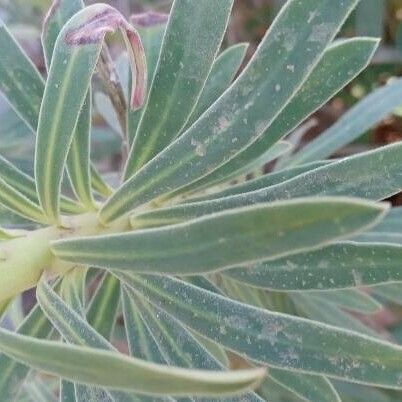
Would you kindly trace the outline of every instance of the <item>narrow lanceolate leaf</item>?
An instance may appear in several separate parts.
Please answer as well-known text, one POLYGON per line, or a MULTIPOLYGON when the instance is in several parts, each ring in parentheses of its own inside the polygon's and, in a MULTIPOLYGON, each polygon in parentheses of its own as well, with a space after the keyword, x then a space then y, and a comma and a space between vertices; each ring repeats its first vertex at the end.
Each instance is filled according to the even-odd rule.
MULTIPOLYGON (((12 401, 18 394, 22 385, 29 374, 30 370, 27 366, 17 362, 3 354, 0 357, 0 370, 2 374, 0 377, 0 394, 3 400, 8 401, 12 401)), ((17 330, 18 333, 40 338, 44 338, 48 336, 52 330, 52 326, 38 305, 36 305, 28 316, 24 320, 17 330)))
POLYGON ((125 177, 129 178, 141 167, 167 146, 178 135, 188 119, 202 91, 216 55, 220 47, 230 14, 233 0, 221 0, 218 7, 214 7, 214 1, 206 1, 176 0, 173 5, 163 41, 158 63, 151 87, 146 108, 140 122, 126 167, 125 177))
POLYGON ((92 164, 91 167, 91 180, 93 189, 100 195, 104 197, 108 197, 113 193, 113 189, 105 182, 100 174, 92 164))
MULTIPOLYGON (((213 172, 179 191, 190 191, 197 188, 206 186, 221 180, 232 171, 236 170, 249 163, 271 147, 278 140, 294 129, 318 108, 332 97, 366 67, 379 43, 375 39, 355 38, 344 41, 340 41, 330 46, 325 52, 322 58, 301 88, 290 102, 270 126, 256 141, 225 164, 213 172)), ((291 65, 287 66, 287 70, 292 69, 291 65)))
POLYGON ((402 276, 400 265, 402 254, 402 247, 397 245, 376 243, 372 244, 362 243, 346 242, 329 246, 318 251, 305 253, 285 258, 226 271, 225 274, 244 283, 257 287, 287 291, 294 290, 316 290, 349 288, 359 286, 367 286, 389 282, 402 282, 402 276))
POLYGON ((36 129, 40 105, 42 99, 44 83, 40 74, 28 57, 0 19, 0 45, 2 56, 0 62, 0 90, 13 108, 26 123, 34 130, 36 129))
POLYGON ((23 217, 36 222, 43 223, 49 223, 48 218, 44 214, 41 208, 36 204, 27 198, 22 194, 16 190, 0 177, 0 204, 7 209, 23 217))
MULTIPOLYGON (((83 317, 83 302, 85 278, 85 271, 77 269, 62 282, 67 282, 62 290, 68 301, 68 305, 49 287, 43 278, 39 283, 37 289, 37 296, 40 306, 54 326, 66 341, 75 344, 114 351, 116 350, 113 346, 85 321, 83 317)), ((107 391, 93 387, 75 384, 75 389, 78 402, 88 400, 99 399, 97 395, 104 395, 105 400, 112 400, 107 393, 107 391)))
MULTIPOLYGON (((43 80, 39 72, 25 53, 1 21, 0 26, 0 45, 2 49, 2 58, 0 64, 0 90, 10 104, 18 114, 30 128, 32 132, 36 133, 40 108, 45 85, 43 80)), ((64 1, 62 5, 65 9, 70 7, 74 9, 77 0, 69 2, 64 1)), ((55 41, 54 33, 52 33, 55 41)))
POLYGON ((257 386, 265 374, 265 369, 253 369, 230 372, 216 372, 182 369, 157 365, 110 351, 64 344, 58 342, 41 340, 13 333, 0 328, 0 350, 12 357, 39 370, 56 375, 77 382, 102 386, 108 388, 136 391, 143 393, 157 394, 188 395, 214 395, 238 393, 257 386))
POLYGON ((395 110, 400 104, 402 89, 402 79, 398 79, 393 81, 389 84, 375 91, 366 97, 352 108, 343 116, 329 129, 298 152, 289 162, 289 166, 302 164, 311 161, 328 157, 344 146, 352 142, 395 110))
MULTIPOLYGON (((70 150, 67 161, 68 172, 72 185, 77 197, 83 205, 90 209, 94 209, 94 202, 92 194, 90 170, 90 140, 91 118, 91 107, 92 101, 91 90, 89 89, 86 99, 81 109, 73 137, 70 150)), ((83 8, 84 4, 82 0, 59 0, 54 2, 48 13, 44 25, 42 35, 42 44, 44 51, 47 69, 49 70, 54 49, 58 35, 65 24, 72 16, 83 8)))
POLYGON ((248 46, 246 43, 240 43, 228 48, 219 55, 213 64, 212 69, 206 81, 203 89, 196 105, 188 121, 184 130, 188 129, 191 125, 195 123, 198 119, 222 94, 230 85, 240 67, 244 59, 248 46))
POLYGON ((124 319, 126 333, 130 355, 149 361, 161 364, 165 364, 165 361, 151 332, 144 322, 139 311, 139 310, 132 297, 130 297, 126 289, 122 288, 122 299, 124 319))
MULTIPOLYGON (((212 370, 223 370, 225 369, 219 361, 212 355, 205 348, 182 324, 161 310, 153 307, 135 293, 131 288, 127 287, 126 290, 130 297, 132 303, 136 304, 140 310, 142 319, 151 333, 153 338, 158 346, 159 354, 163 356, 164 362, 170 365, 181 367, 194 368, 212 370)), ((253 393, 231 398, 230 402, 241 402, 245 400, 252 402, 262 402, 262 399, 257 395, 253 393)))
MULTIPOLYGON (((132 218, 133 225, 149 224, 171 220, 177 222, 190 219, 212 213, 255 204, 309 196, 351 196, 375 200, 381 200, 398 193, 402 186, 402 178, 400 161, 402 157, 402 143, 398 143, 343 159, 333 163, 322 166, 299 175, 282 183, 253 191, 223 198, 194 202, 148 212, 132 218)), ((246 184, 242 188, 254 188, 254 183, 246 184)), ((258 186, 266 181, 262 178, 257 181, 258 186)))
POLYGON ((67 156, 76 126, 78 117, 88 92, 91 77, 93 73, 107 32, 121 29, 127 42, 127 47, 131 57, 134 81, 131 105, 138 108, 142 103, 145 91, 146 75, 145 58, 141 42, 137 33, 114 8, 106 5, 98 4, 86 8, 74 15, 62 29, 56 42, 39 118, 35 160, 35 174, 39 199, 46 214, 52 221, 59 223, 59 197, 61 181, 67 156), (79 81, 72 77, 80 77, 79 81))
POLYGON ((112 221, 136 207, 146 203, 159 196, 176 190, 213 171, 255 140, 264 132, 301 86, 321 57, 325 49, 333 38, 347 16, 356 4, 358 0, 347 0, 339 2, 324 0, 309 0, 304 2, 292 1, 287 3, 263 40, 249 65, 230 88, 219 99, 192 127, 130 179, 110 198, 101 211, 100 218, 105 223, 112 221), (284 74, 287 65, 295 67, 288 74, 284 74), (309 19, 310 24, 300 24, 309 19))
POLYGON ((401 372, 402 350, 400 346, 385 342, 354 332, 296 317, 253 307, 226 298, 193 286, 174 278, 155 276, 138 277, 132 274, 123 273, 118 276, 155 305, 166 311, 191 329, 254 361, 261 362, 281 368, 321 374, 349 381, 375 385, 388 388, 401 388, 400 377, 401 372))
POLYGON ((271 259, 319 247, 340 238, 346 237, 376 223, 386 210, 387 206, 344 198, 329 198, 315 199, 311 198, 279 203, 264 204, 211 215, 181 224, 146 230, 142 230, 121 234, 56 241, 52 243, 52 250, 58 258, 86 265, 115 269, 130 270, 136 272, 146 272, 191 275, 214 271, 264 259, 271 259))
MULTIPOLYGON (((35 181, 29 176, 20 170, 15 166, 4 158, 0 156, 0 178, 35 204, 39 203, 36 191, 35 181)), ((61 207, 63 211, 70 213, 80 213, 84 212, 82 208, 77 204, 71 200, 65 197, 61 197, 61 207)))
POLYGON ((118 309, 120 302, 120 283, 115 277, 107 273, 106 273, 104 277, 92 299, 87 312, 87 319, 91 326, 99 333, 107 339, 110 339, 115 325, 118 309))
POLYGON ((336 402, 341 402, 340 397, 331 383, 325 378, 321 376, 302 374, 276 369, 269 369, 269 377, 305 401, 336 402))

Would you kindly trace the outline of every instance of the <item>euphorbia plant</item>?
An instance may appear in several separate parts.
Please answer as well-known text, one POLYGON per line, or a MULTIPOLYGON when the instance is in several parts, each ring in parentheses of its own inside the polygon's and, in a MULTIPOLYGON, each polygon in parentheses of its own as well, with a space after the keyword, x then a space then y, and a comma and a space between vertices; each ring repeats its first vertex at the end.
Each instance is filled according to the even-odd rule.
POLYGON ((280 140, 354 78, 367 65, 378 43, 377 39, 360 38, 332 41, 358 0, 288 0, 247 66, 232 83, 244 55, 245 45, 236 45, 218 55, 232 6, 232 0, 175 0, 169 17, 152 13, 126 19, 115 9, 102 3, 86 7, 78 0, 55 0, 44 24, 42 39, 48 73, 43 79, 3 24, 0 31, 0 90, 36 136, 34 177, 28 176, 5 159, 0 160, 0 203, 12 212, 39 225, 34 230, 3 230, 0 248, 0 299, 5 313, 9 302, 24 290, 37 286, 37 304, 15 333, 0 329, 0 395, 4 401, 23 397, 20 389, 31 367, 60 377, 60 400, 172 400, 178 396, 182 400, 269 400, 269 392, 291 393, 293 398, 315 401, 336 401, 340 398, 330 379, 397 389, 402 388, 402 348, 378 339, 377 335, 340 308, 366 312, 376 311, 380 304, 354 287, 401 280, 399 264, 402 250, 397 244, 367 242, 371 229, 387 214, 388 205, 378 202, 400 191, 402 146, 398 144, 339 160, 323 160, 396 106, 394 97, 401 85, 399 81, 364 100, 327 133, 294 155, 288 155, 292 144, 280 140), (89 160, 92 112, 91 78, 96 70, 101 75, 122 138, 124 163, 119 186, 107 185, 89 160), (131 68, 130 78, 121 73, 119 82, 104 42, 106 33, 121 30, 131 68), (111 342, 120 302, 130 357, 118 352, 111 342), (245 182, 237 180, 280 157, 274 172, 245 182), (228 371, 227 351, 243 357, 245 370, 228 371), (384 97, 384 91, 390 96, 370 114, 371 120, 355 116, 369 112, 374 98, 384 97), (62 180, 65 172, 75 197, 62 196, 62 180), (131 85, 130 99, 126 99, 126 87, 131 85))

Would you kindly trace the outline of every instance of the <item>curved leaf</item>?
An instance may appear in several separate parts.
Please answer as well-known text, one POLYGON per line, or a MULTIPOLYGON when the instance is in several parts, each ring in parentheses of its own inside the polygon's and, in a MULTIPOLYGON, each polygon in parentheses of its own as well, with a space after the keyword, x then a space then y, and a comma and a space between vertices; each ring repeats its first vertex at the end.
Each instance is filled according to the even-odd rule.
MULTIPOLYGON (((90 171, 90 135, 92 111, 91 109, 92 101, 91 90, 89 89, 87 97, 82 107, 77 123, 71 144, 71 146, 67 161, 68 172, 74 190, 77 197, 84 205, 90 209, 94 209, 94 200, 92 194, 90 171)), ((54 1, 45 19, 42 35, 42 45, 44 52, 47 69, 49 70, 54 49, 58 35, 65 24, 72 16, 83 8, 84 4, 82 0, 60 0, 54 1)))
POLYGON ((184 395, 192 394, 197 395, 213 395, 237 393, 256 387, 265 374, 265 369, 257 369, 241 370, 233 372, 209 372, 160 366, 114 352, 64 344, 58 342, 41 340, 13 333, 0 328, 0 350, 12 357, 35 368, 73 381, 116 389, 137 391, 142 393, 184 395))
POLYGON ((145 55, 138 34, 115 9, 107 5, 98 4, 85 8, 73 16, 63 28, 57 39, 46 85, 39 118, 35 160, 35 175, 39 200, 47 216, 55 223, 59 223, 59 197, 61 181, 66 160, 80 111, 84 104, 91 78, 99 56, 106 33, 120 28, 124 35, 131 58, 135 85, 132 94, 132 107, 139 107, 144 97, 146 78, 145 55), (79 81, 71 77, 80 77, 79 81))

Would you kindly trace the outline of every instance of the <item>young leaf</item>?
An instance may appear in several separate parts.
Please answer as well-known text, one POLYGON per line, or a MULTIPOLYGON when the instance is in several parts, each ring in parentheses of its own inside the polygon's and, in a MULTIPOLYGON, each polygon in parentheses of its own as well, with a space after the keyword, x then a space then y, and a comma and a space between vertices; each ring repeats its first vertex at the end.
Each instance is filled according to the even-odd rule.
POLYGON ((268 262, 251 265, 246 268, 237 268, 225 271, 225 275, 244 283, 257 287, 287 291, 296 290, 317 290, 350 288, 358 286, 367 286, 389 282, 397 282, 402 281, 402 273, 400 267, 400 263, 402 256, 402 247, 397 245, 376 243, 372 244, 347 242, 337 244, 315 251, 301 254, 268 262))
POLYGON ((315 160, 325 158, 329 156, 346 145, 354 141, 365 132, 383 119, 397 108, 400 103, 400 95, 402 92, 402 79, 396 79, 389 84, 375 91, 367 96, 353 107, 332 126, 316 139, 311 142, 293 156, 288 166, 293 166, 303 164, 315 160))
POLYGON ((127 22, 118 11, 107 5, 98 4, 86 8, 74 15, 62 29, 56 42, 39 118, 35 160, 35 175, 39 200, 47 216, 55 223, 59 223, 59 197, 61 181, 66 160, 80 111, 84 104, 91 78, 101 50, 104 38, 107 32, 119 29, 123 32, 131 58, 134 81, 131 105, 138 108, 142 103, 145 91, 146 76, 145 55, 138 34, 127 22), (73 77, 80 77, 79 81, 73 77))
POLYGON ((52 242, 52 249, 57 258, 81 264, 113 269, 130 270, 136 272, 146 272, 191 275, 210 272, 265 259, 273 259, 311 249, 316 249, 337 239, 344 238, 373 224, 383 215, 388 207, 382 205, 354 200, 355 199, 329 198, 312 199, 308 198, 289 201, 241 208, 218 214, 214 214, 181 224, 114 235, 80 238, 52 242))
POLYGON ((129 178, 141 167, 167 146, 178 135, 190 116, 193 109, 199 98, 223 38, 232 6, 234 0, 221 0, 218 7, 214 7, 214 1, 176 0, 173 4, 168 24, 166 28, 158 63, 153 79, 147 104, 139 125, 126 166, 125 177, 129 178))
POLYGON ((193 330, 254 361, 266 363, 275 367, 335 377, 346 381, 357 382, 387 388, 401 389, 400 370, 402 358, 402 347, 357 333, 297 317, 252 307, 198 288, 174 278, 149 275, 143 278, 125 272, 117 275, 128 285, 134 288, 153 304, 164 310, 193 330))
POLYGON ((347 16, 356 4, 358 0, 347 0, 339 2, 325 0, 303 1, 289 1, 261 43, 251 62, 235 82, 203 116, 194 125, 130 179, 124 183, 102 208, 100 218, 103 223, 108 223, 157 197, 178 189, 209 173, 230 159, 238 152, 256 140, 269 126, 294 95, 308 76, 323 54, 324 50, 333 38, 347 16), (296 66, 294 71, 283 75, 287 65, 296 66), (301 23, 310 19, 310 24, 301 23))

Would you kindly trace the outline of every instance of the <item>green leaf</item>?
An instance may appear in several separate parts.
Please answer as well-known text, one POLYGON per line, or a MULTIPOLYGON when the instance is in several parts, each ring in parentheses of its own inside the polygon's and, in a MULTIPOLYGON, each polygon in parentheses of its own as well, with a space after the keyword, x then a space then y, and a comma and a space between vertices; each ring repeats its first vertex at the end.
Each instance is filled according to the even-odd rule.
POLYGON ((0 177, 0 204, 7 209, 23 217, 33 221, 45 224, 49 222, 47 218, 40 207, 15 189, 4 180, 0 177))
POLYGON ((331 198, 312 199, 308 198, 279 203, 264 204, 211 215, 181 224, 114 235, 82 238, 52 242, 52 250, 58 258, 81 264, 114 269, 122 269, 137 272, 147 272, 192 275, 219 270, 263 259, 272 259, 320 247, 337 239, 346 237, 375 223, 386 211, 386 206, 351 199, 331 198))
POLYGON ((153 79, 147 104, 139 125, 126 166, 125 177, 129 178, 141 167, 167 146, 179 133, 188 120, 199 98, 212 67, 213 62, 221 44, 232 6, 234 0, 221 0, 218 8, 214 6, 214 1, 206 1, 176 0, 173 4, 163 41, 158 63, 153 79))
MULTIPOLYGON (((88 324, 83 317, 84 312, 83 297, 86 271, 82 269, 76 269, 62 281, 67 284, 62 289, 68 301, 68 305, 55 293, 45 281, 43 277, 38 285, 36 294, 39 303, 42 309, 54 326, 66 341, 75 344, 114 351, 117 351, 107 340, 88 324)), ((107 392, 97 388, 75 384, 76 393, 79 401, 99 399, 95 396, 104 394, 108 397, 107 392), (81 396, 85 393, 85 397, 81 396)))
POLYGON ((75 396, 75 388, 73 383, 66 381, 62 380, 60 386, 60 402, 74 402, 76 401, 75 396))
MULTIPOLYGON (((223 182, 227 182, 248 174, 254 173, 256 170, 264 168, 265 165, 273 161, 292 150, 292 144, 286 141, 279 141, 272 146, 265 152, 256 155, 255 159, 249 161, 242 166, 237 169, 233 166, 233 170, 227 171, 225 176, 220 179, 217 179, 207 185, 216 186, 222 184, 223 182)), ((174 197, 175 193, 170 196, 174 197)))
POLYGON ((378 334, 372 329, 368 327, 356 318, 340 309, 338 306, 325 300, 325 298, 313 297, 303 293, 292 293, 291 297, 297 307, 300 314, 317 322, 320 322, 364 334, 374 337, 378 337, 378 334))
POLYGON ((99 173, 93 165, 91 165, 91 176, 92 186, 94 190, 98 192, 101 196, 108 197, 113 193, 113 189, 105 182, 99 173))
POLYGON ((194 125, 130 179, 122 185, 103 207, 100 213, 100 220, 106 224, 159 196, 176 190, 211 172, 230 159, 238 152, 256 140, 269 126, 301 86, 321 57, 325 48, 333 38, 347 16, 356 4, 356 0, 337 2, 325 0, 307 0, 302 3, 295 1, 289 1, 261 43, 257 52, 248 66, 234 83, 194 125), (294 65, 296 71, 283 74, 287 65, 294 65), (310 24, 301 24, 312 17, 310 24))
MULTIPOLYGON (((14 38, 1 21, 0 23, 0 46, 2 50, 2 59, 0 62, 0 90, 13 108, 21 118, 30 128, 32 132, 36 133, 39 113, 45 85, 44 81, 39 72, 26 54, 22 49, 14 38)), ((62 7, 65 9, 69 7, 76 8, 77 0, 72 1, 64 1, 62 7)), ((54 25, 49 33, 55 41, 54 25)), ((68 202, 69 210, 72 208, 72 202, 68 202)))
POLYGON ((151 332, 144 322, 135 301, 128 295, 127 290, 123 288, 122 291, 122 299, 125 327, 129 349, 130 355, 149 361, 161 364, 165 363, 165 361, 151 332))
POLYGON ((156 342, 158 346, 159 352, 164 358, 164 362, 170 365, 174 365, 180 367, 194 368, 210 370, 222 370, 223 368, 214 358, 180 323, 171 318, 163 310, 156 310, 145 302, 134 293, 130 287, 127 291, 131 298, 133 298, 140 311, 141 316, 156 342))
POLYGON ((2 56, 0 62, 0 90, 5 96, 7 100, 13 108, 32 130, 35 131, 37 126, 37 121, 42 98, 44 83, 43 79, 36 68, 6 27, 0 19, 0 47, 2 50, 2 56))
MULTIPOLYGON (((206 186, 220 181, 231 172, 238 169, 259 157, 275 143, 302 123, 305 119, 326 102, 348 83, 360 72, 366 67, 379 43, 375 39, 355 38, 349 40, 339 41, 329 47, 318 64, 311 73, 306 81, 286 107, 261 136, 257 140, 225 164, 208 175, 178 191, 179 192, 190 191, 197 188, 206 186)), ((292 71, 294 67, 287 65, 287 72, 292 71)))
POLYGON ((296 290, 317 290, 349 288, 359 286, 367 286, 389 282, 395 282, 402 281, 402 275, 400 267, 400 263, 402 256, 402 247, 397 245, 376 243, 372 244, 362 243, 346 242, 332 245, 323 249, 263 263, 252 265, 245 268, 235 268, 224 273, 232 278, 255 287, 285 291, 296 290))
MULTIPOLYGON (((402 143, 398 143, 364 153, 358 154, 311 170, 276 185, 233 196, 184 204, 148 212, 132 218, 133 225, 140 226, 144 223, 157 222, 163 222, 169 220, 179 222, 212 213, 255 204, 311 196, 348 196, 376 200, 381 200, 398 193, 402 186, 402 177, 400 173, 400 161, 402 157, 402 143)), ((266 183, 264 177, 253 183, 244 185, 240 189, 255 188, 266 183)))
MULTIPOLYGON (((0 377, 0 394, 3 400, 8 401, 12 401, 18 394, 23 383, 29 374, 30 370, 27 366, 16 361, 7 356, 2 354, 0 357, 0 371, 2 374, 0 377)), ((22 323, 17 330, 18 333, 35 337, 46 338, 50 333, 52 329, 51 323, 48 320, 38 305, 36 305, 22 323)))
POLYGON ((368 294, 358 289, 343 289, 345 290, 310 292, 303 292, 303 294, 318 300, 324 300, 337 306, 348 310, 368 314, 376 313, 382 309, 382 305, 368 294))
POLYGON ((402 90, 402 79, 396 79, 388 85, 376 90, 354 106, 331 127, 318 137, 303 148, 289 161, 288 166, 293 166, 328 157, 329 156, 346 145, 352 142, 396 109, 400 105, 400 101, 402 90))
MULTIPOLYGON (((92 111, 92 101, 91 90, 89 89, 86 99, 82 107, 75 129, 67 162, 68 172, 73 188, 78 199, 90 210, 95 209, 94 200, 92 194, 90 171, 90 135, 92 111)), ((64 25, 70 18, 84 7, 83 0, 62 0, 53 3, 52 7, 49 10, 43 27, 42 38, 42 44, 44 51, 47 69, 49 70, 57 38, 64 25)))
POLYGON ((187 129, 198 120, 201 115, 215 102, 230 85, 244 60, 245 55, 248 47, 248 43, 240 43, 229 47, 220 54, 215 61, 209 74, 197 103, 183 131, 187 129))
MULTIPOLYGON (((31 201, 36 204, 39 203, 36 191, 36 187, 35 182, 33 178, 23 172, 7 160, 0 156, 0 176, 4 181, 31 201)), ((83 212, 83 209, 77 204, 73 201, 63 196, 61 199, 61 206, 62 210, 66 212, 79 214, 83 212)))
POLYGON ((120 282, 113 276, 106 273, 92 299, 87 312, 87 319, 91 326, 100 334, 107 339, 110 339, 116 322, 118 310, 120 302, 120 282))
POLYGON ((375 339, 355 332, 284 314, 261 309, 240 303, 193 286, 174 278, 149 275, 141 278, 133 274, 119 273, 118 276, 155 305, 172 315, 186 326, 245 357, 257 362, 262 362, 280 368, 325 375, 353 382, 375 385, 380 387, 401 389, 400 372, 402 357, 402 347, 375 339))
POLYGON ((144 97, 146 78, 146 72, 144 52, 137 32, 127 23, 119 12, 110 6, 99 4, 85 8, 73 16, 63 28, 57 39, 46 85, 39 118, 35 160, 35 175, 39 200, 46 214, 52 222, 59 223, 59 197, 61 181, 68 152, 72 140, 78 117, 87 95, 90 83, 102 46, 105 35, 110 30, 122 29, 131 57, 135 85, 132 95, 132 107, 139 107, 144 97), (92 33, 93 25, 97 25, 96 36, 92 33), (79 81, 71 77, 80 77, 79 81))
POLYGON ((223 198, 244 193, 250 192, 280 184, 297 176, 304 173, 326 165, 332 162, 328 161, 323 161, 321 162, 315 162, 289 169, 286 169, 276 172, 269 173, 257 178, 245 181, 245 182, 230 187, 222 191, 211 194, 206 196, 190 198, 187 202, 194 202, 205 201, 214 199, 223 198))
POLYGON ((335 402, 341 402, 341 400, 333 385, 325 378, 321 376, 302 374, 276 369, 269 369, 269 377, 302 399, 306 401, 335 402))
POLYGON ((108 388, 137 391, 141 393, 183 395, 219 395, 237 393, 256 387, 265 374, 265 369, 257 369, 239 370, 232 372, 209 372, 160 366, 114 352, 64 344, 58 342, 41 340, 13 333, 0 328, 0 348, 3 352, 20 361, 42 371, 60 376, 72 381, 102 386, 108 388))
MULTIPOLYGON (((140 310, 141 317, 150 332, 158 347, 160 353, 163 357, 165 363, 180 367, 194 368, 212 370, 223 370, 224 368, 203 346, 188 330, 177 321, 162 310, 153 307, 137 295, 130 287, 125 290, 132 300, 140 310)), ((245 398, 249 401, 263 401, 255 394, 250 394, 237 398, 232 398, 231 402, 241 402, 245 398)))

